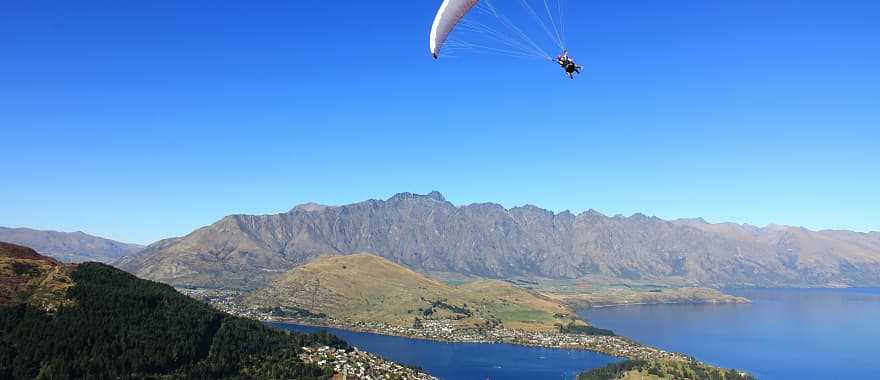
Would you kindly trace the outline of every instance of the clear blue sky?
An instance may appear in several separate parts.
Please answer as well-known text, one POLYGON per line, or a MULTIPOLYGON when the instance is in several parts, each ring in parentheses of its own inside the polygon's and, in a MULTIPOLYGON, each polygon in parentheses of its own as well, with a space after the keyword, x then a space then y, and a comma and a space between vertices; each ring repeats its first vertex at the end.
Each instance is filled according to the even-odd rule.
POLYGON ((307 201, 341 204, 400 193, 439 190, 454 204, 494 201, 509 207, 529 203, 559 211, 595 209, 609 215, 640 212, 665 218, 702 216, 711 221, 790 224, 811 227, 880 230, 880 2, 873 0, 745 0, 739 1, 569 0, 568 39, 572 53, 585 67, 585 74, 571 82, 549 63, 475 55, 434 62, 427 53, 427 32, 439 1, 180 1, 8 0, 0 3, 0 145, 5 183, 0 189, 0 225, 87 232, 129 242, 148 243, 160 238, 182 235, 231 213, 277 213, 307 201))

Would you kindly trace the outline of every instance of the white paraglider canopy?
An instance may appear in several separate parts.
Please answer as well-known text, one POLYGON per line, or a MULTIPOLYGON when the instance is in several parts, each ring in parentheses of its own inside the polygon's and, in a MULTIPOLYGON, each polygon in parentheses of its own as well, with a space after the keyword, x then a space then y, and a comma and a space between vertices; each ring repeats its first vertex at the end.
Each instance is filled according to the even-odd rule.
POLYGON ((504 0, 502 5, 510 7, 518 4, 521 9, 519 18, 531 18, 534 22, 527 25, 517 25, 516 18, 510 18, 502 14, 501 8, 493 4, 492 0, 443 0, 433 22, 429 39, 430 52, 435 59, 439 58, 442 51, 446 53, 453 51, 476 51, 485 53, 518 57, 536 58, 554 61, 543 44, 551 41, 560 52, 565 52, 564 0, 504 0), (541 31, 546 36, 540 37, 541 31))
POLYGON ((461 20, 480 0, 444 0, 434 19, 430 35, 430 46, 431 52, 434 58, 439 58, 440 51, 443 45, 454 28, 458 25, 461 20))
POLYGON ((438 12, 435 17, 430 34, 430 46, 431 52, 434 58, 439 58, 440 50, 451 32, 466 14, 477 4, 479 0, 444 0, 438 12))

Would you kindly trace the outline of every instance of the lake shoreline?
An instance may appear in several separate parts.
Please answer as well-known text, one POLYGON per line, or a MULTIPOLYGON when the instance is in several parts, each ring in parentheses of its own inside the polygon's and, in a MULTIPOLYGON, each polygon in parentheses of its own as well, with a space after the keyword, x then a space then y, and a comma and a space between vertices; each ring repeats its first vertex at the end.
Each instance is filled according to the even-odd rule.
POLYGON ((445 343, 502 344, 541 348, 588 351, 619 358, 649 360, 665 360, 688 361, 697 360, 692 357, 681 353, 667 351, 642 344, 624 336, 604 336, 543 332, 531 332, 516 330, 498 329, 478 334, 473 331, 450 331, 444 335, 435 335, 427 334, 422 330, 377 324, 357 324, 329 323, 325 321, 287 318, 260 319, 265 323, 298 325, 319 328, 330 328, 346 331, 445 343))
POLYGON ((749 301, 745 302, 714 301, 701 301, 679 302, 674 301, 670 302, 648 302, 626 303, 618 303, 594 305, 582 307, 577 307, 578 310, 585 309, 594 309, 618 307, 633 306, 671 305, 727 305, 748 304, 752 303, 750 299, 749 301))
POLYGON ((499 379, 526 380, 559 378, 574 380, 579 373, 612 364, 626 361, 626 359, 586 350, 535 347, 503 343, 482 343, 448 342, 338 329, 330 327, 280 323, 266 325, 272 328, 310 334, 323 331, 336 336, 348 342, 352 347, 398 363, 403 363, 421 368, 424 372, 442 379, 499 379))
POLYGON ((744 370, 763 380, 798 378, 861 378, 866 371, 880 370, 874 354, 880 334, 875 322, 880 318, 880 289, 867 287, 840 288, 725 288, 726 292, 751 299, 753 303, 746 305, 633 305, 628 308, 618 307, 586 308, 578 310, 579 316, 592 322, 643 342, 663 349, 688 353, 706 362, 744 370), (815 332, 827 330, 829 326, 846 326, 832 334, 815 332))

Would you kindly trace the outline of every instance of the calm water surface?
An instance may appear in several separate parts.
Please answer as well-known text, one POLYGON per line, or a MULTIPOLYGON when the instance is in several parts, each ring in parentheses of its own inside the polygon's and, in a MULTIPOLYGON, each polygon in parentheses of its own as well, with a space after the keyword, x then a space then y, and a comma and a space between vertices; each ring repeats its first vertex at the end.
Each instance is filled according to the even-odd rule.
POLYGON ((787 289, 783 290, 729 290, 728 292, 751 299, 754 304, 740 305, 659 305, 615 307, 583 310, 579 313, 592 323, 653 346, 686 353, 713 364, 747 370, 761 379, 880 379, 880 289, 818 289, 802 290, 787 289))
MULTIPOLYGON (((416 365, 423 368, 429 373, 442 379, 459 380, 511 379, 516 380, 561 379, 572 380, 579 373, 585 370, 602 366, 621 359, 586 351, 538 348, 503 344, 446 343, 418 340, 333 329, 326 329, 331 333, 341 337, 357 348, 377 354, 383 357, 400 363, 416 365)), ((315 332, 323 329, 311 327, 287 324, 273 324, 274 326, 300 332, 315 332)))

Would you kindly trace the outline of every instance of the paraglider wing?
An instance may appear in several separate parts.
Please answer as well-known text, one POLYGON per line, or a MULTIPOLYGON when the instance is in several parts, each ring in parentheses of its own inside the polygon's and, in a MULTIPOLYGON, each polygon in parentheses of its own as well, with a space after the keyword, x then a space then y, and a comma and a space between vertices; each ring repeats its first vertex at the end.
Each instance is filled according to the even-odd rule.
POLYGON ((460 21, 480 0, 444 0, 434 19, 430 35, 430 49, 432 54, 435 59, 439 58, 440 50, 451 32, 460 21))

